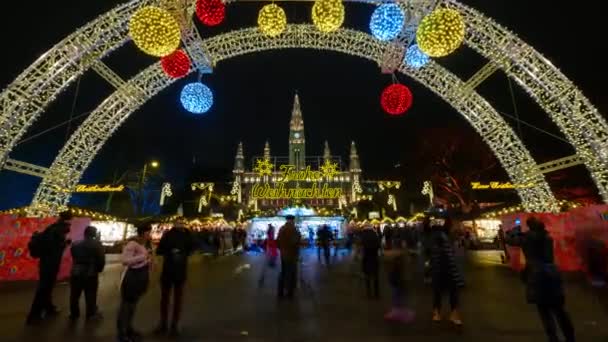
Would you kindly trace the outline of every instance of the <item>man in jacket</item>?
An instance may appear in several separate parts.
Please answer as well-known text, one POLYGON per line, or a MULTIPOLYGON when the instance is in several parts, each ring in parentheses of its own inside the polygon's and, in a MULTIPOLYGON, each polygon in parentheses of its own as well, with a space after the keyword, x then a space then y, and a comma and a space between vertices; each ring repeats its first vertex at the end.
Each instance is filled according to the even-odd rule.
POLYGON ((26 322, 29 325, 34 324, 46 317, 55 315, 60 312, 52 302, 52 293, 60 267, 61 261, 65 248, 71 241, 67 239, 70 227, 72 216, 69 212, 61 213, 58 221, 52 224, 45 229, 42 236, 44 244, 43 250, 40 254, 39 267, 39 278, 38 287, 29 313, 26 322))
POLYGON ((367 297, 377 299, 380 297, 379 286, 379 252, 381 245, 380 238, 377 233, 373 230, 371 226, 367 226, 361 231, 360 236, 363 254, 362 259, 362 269, 365 279, 367 293, 367 297))
POLYGON ((323 225, 319 230, 317 234, 319 242, 318 255, 318 260, 321 261, 321 251, 322 249, 326 265, 329 266, 330 262, 330 244, 333 239, 332 233, 328 225, 323 225))
POLYGON ((71 248, 73 263, 71 272, 70 287, 70 319, 75 320, 80 317, 79 302, 80 296, 84 291, 86 306, 86 319, 89 320, 101 317, 97 307, 96 299, 98 288, 98 274, 103 271, 105 264, 105 256, 103 247, 97 239, 97 229, 89 225, 84 232, 84 240, 74 243, 71 248))
POLYGON ((157 334, 163 334, 167 332, 169 327, 168 324, 169 302, 173 290, 173 314, 169 334, 176 337, 179 333, 178 326, 181 313, 183 297, 183 290, 187 275, 188 258, 192 253, 194 249, 194 242, 190 231, 185 226, 184 222, 178 221, 174 227, 163 235, 156 251, 157 255, 163 256, 164 261, 161 276, 161 318, 160 323, 156 331, 157 334))
POLYGON ((290 215, 286 217, 287 221, 285 225, 280 229, 277 240, 277 244, 281 255, 281 270, 278 285, 278 297, 283 298, 286 290, 288 299, 293 298, 296 285, 297 273, 297 264, 299 256, 299 252, 301 236, 295 225, 295 217, 290 215))

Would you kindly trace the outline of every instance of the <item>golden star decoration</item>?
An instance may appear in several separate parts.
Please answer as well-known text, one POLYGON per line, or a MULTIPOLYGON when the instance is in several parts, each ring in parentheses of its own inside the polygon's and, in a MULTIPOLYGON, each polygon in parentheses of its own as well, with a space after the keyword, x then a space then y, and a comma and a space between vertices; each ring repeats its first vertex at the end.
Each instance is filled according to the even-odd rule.
POLYGON ((256 167, 253 169, 259 174, 257 175, 262 176, 271 175, 273 170, 273 164, 267 159, 261 159, 256 161, 256 167))
POLYGON ((319 169, 322 173, 324 177, 331 178, 338 173, 337 167, 337 163, 333 163, 328 160, 326 160, 324 164, 319 169))

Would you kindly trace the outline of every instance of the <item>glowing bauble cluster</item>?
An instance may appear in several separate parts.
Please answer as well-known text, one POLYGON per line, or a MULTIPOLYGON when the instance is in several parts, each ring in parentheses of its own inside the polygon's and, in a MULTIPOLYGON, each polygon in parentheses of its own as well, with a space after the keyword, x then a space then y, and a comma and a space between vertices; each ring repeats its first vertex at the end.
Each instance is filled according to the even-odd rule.
POLYGON ((287 20, 285 12, 282 8, 274 4, 268 4, 263 7, 260 11, 258 17, 258 26, 261 32, 265 35, 271 37, 275 37, 281 34, 286 29, 287 25, 287 20))
POLYGON ((196 14, 199 19, 204 25, 211 26, 215 26, 220 24, 224 20, 226 8, 224 3, 220 0, 197 0, 196 7, 196 14))
POLYGON ((181 93, 180 99, 182 104, 185 109, 192 113, 196 114, 200 114, 205 113, 212 107, 213 103, 213 93, 204 83, 196 82, 185 85, 181 93))
POLYGON ((423 67, 429 63, 430 57, 420 50, 419 46, 416 43, 407 49, 405 56, 405 64, 409 67, 415 69, 419 69, 423 67))
POLYGON ((178 50, 173 53, 161 59, 161 66, 166 75, 172 78, 180 78, 185 76, 190 72, 191 61, 188 55, 182 50, 178 50))
POLYGON ((400 115, 404 113, 411 107, 413 100, 413 96, 409 88, 404 85, 400 84, 393 84, 384 89, 381 95, 381 105, 385 112, 391 115, 400 115))
POLYGON ((401 8, 395 3, 391 3, 389 4, 384 4, 377 7, 372 14, 370 22, 370 29, 374 37, 382 41, 389 41, 395 39, 401 31, 405 22, 405 14, 401 8))
POLYGON ((152 6, 147 6, 141 8, 132 15, 129 24, 129 34, 136 46, 144 52, 153 56, 160 57, 166 56, 174 52, 179 46, 181 38, 180 26, 174 16, 169 12, 161 8, 152 6))
POLYGON ((423 19, 418 27, 416 39, 420 49, 429 56, 434 57, 441 57, 449 55, 457 49, 462 43, 465 37, 465 24, 463 19, 458 11, 450 9, 439 9, 432 12, 423 19))
POLYGON ((343 23, 345 15, 345 9, 342 0, 316 0, 312 9, 312 21, 319 31, 327 33, 337 31, 343 23))

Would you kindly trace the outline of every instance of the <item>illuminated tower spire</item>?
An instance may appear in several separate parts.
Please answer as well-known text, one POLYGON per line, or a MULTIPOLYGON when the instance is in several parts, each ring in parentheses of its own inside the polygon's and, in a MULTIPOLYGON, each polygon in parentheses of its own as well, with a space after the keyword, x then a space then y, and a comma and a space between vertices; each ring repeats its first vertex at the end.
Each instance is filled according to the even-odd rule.
POLYGON ((290 124, 289 153, 289 163, 294 166, 299 170, 305 169, 305 147, 304 126, 298 93, 296 91, 290 124))
POLYGON ((323 157, 324 161, 331 161, 331 152, 327 141, 325 141, 324 150, 324 152, 323 157))
POLYGON ((270 146, 268 141, 266 141, 264 149, 264 159, 266 160, 270 160, 271 156, 270 151, 270 146))
POLYGON ((233 172, 236 173, 242 173, 245 171, 244 168, 244 158, 243 147, 242 142, 240 142, 237 149, 237 153, 235 159, 235 164, 233 172))
POLYGON ((353 140, 351 144, 350 157, 350 161, 349 170, 352 172, 360 173, 361 171, 360 162, 356 146, 354 141, 353 140))

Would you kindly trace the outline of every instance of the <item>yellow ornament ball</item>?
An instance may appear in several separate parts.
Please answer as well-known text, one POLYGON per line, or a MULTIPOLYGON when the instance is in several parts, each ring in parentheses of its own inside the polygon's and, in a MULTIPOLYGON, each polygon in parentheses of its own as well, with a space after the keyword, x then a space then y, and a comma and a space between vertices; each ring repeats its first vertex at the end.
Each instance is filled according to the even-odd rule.
POLYGON ((271 37, 275 37, 279 35, 284 32, 287 26, 287 20, 285 12, 282 8, 274 4, 268 4, 263 7, 260 11, 258 17, 258 26, 261 32, 265 35, 271 37))
POLYGON ((343 23, 345 15, 345 9, 342 0, 316 0, 312 9, 312 21, 319 31, 328 33, 333 32, 339 29, 343 23))
POLYGON ((465 37, 465 24, 461 15, 458 11, 451 9, 438 9, 426 16, 421 22, 418 28, 416 37, 419 48, 426 54, 432 57, 443 57, 450 54, 460 47, 465 37))
POLYGON ((181 33, 179 24, 175 18, 169 11, 155 6, 146 6, 136 11, 131 18, 129 24, 129 34, 137 47, 147 54, 158 57, 164 57, 176 51, 180 44, 181 37, 181 33))

